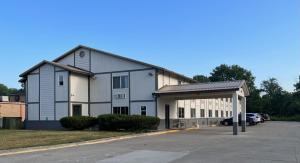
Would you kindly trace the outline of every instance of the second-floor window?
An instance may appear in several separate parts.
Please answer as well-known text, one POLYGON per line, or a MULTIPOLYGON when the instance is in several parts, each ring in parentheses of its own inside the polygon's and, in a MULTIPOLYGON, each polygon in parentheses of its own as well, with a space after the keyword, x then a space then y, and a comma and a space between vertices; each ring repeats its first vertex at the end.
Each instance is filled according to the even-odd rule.
POLYGON ((125 76, 114 76, 113 79, 113 89, 117 89, 128 88, 129 83, 128 81, 128 77, 127 75, 125 76))
POLYGON ((59 86, 63 86, 64 84, 63 75, 59 75, 59 86))

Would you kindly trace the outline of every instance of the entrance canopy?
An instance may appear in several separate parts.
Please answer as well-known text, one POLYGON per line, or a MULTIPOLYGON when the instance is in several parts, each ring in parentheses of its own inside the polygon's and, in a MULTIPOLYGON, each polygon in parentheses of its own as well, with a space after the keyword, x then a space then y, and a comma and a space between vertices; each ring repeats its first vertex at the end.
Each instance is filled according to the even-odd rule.
POLYGON ((229 81, 215 82, 201 83, 197 83, 178 85, 167 85, 158 90, 153 93, 154 96, 158 98, 170 98, 175 100, 196 99, 201 99, 222 98, 232 98, 233 124, 233 134, 236 135, 238 134, 238 108, 241 107, 241 118, 242 132, 246 132, 246 96, 249 96, 249 91, 245 81, 243 80, 238 80, 236 81, 229 81))
POLYGON ((249 91, 245 81, 243 80, 238 80, 236 81, 225 81, 219 82, 197 83, 190 84, 176 85, 168 85, 163 87, 154 93, 155 96, 160 97, 164 96, 173 97, 177 99, 195 99, 216 98, 231 98, 233 94, 233 93, 238 92, 239 96, 249 96, 249 91))

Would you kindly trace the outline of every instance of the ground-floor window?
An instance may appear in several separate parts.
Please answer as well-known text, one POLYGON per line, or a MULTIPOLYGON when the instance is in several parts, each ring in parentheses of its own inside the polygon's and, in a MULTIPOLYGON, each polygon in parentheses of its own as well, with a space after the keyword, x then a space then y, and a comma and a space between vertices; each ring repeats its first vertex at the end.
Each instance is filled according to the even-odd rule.
POLYGON ((178 117, 180 118, 184 118, 185 116, 185 112, 184 108, 178 108, 178 117))
POLYGON ((80 104, 73 104, 72 107, 72 115, 75 116, 82 116, 82 105, 80 104))
POLYGON ((202 109, 200 111, 200 117, 205 117, 205 111, 206 110, 202 109))
POLYGON ((196 118, 196 109, 195 108, 191 108, 191 118, 196 118))
POLYGON ((209 117, 212 117, 212 110, 209 110, 209 117))
POLYGON ((218 112, 219 114, 218 110, 215 110, 215 117, 219 117, 218 112))
POLYGON ((128 107, 113 107, 113 114, 121 114, 128 115, 129 114, 129 110, 128 107))
POLYGON ((230 116, 232 116, 232 111, 230 111, 230 116))
POLYGON ((221 117, 224 117, 224 111, 222 109, 221 113, 221 117))
POLYGON ((228 111, 226 111, 226 117, 228 117, 228 111))
POLYGON ((141 114, 142 116, 146 116, 147 115, 146 106, 141 106, 141 114))

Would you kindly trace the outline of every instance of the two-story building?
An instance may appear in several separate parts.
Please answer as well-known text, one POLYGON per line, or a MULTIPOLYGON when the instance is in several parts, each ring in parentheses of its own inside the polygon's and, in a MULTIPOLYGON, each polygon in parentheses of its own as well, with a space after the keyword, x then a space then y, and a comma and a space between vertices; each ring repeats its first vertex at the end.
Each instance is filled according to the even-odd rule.
POLYGON ((117 55, 92 48, 80 45, 69 51, 52 61, 43 61, 34 66, 20 75, 22 84, 24 82, 26 93, 26 128, 31 129, 53 129, 60 128, 59 120, 63 117, 76 115, 95 116, 103 114, 134 114, 152 116, 158 116, 161 120, 160 128, 187 127, 197 127, 203 125, 213 125, 223 118, 237 115, 245 106, 245 97, 249 94, 245 81, 234 81, 210 83, 199 83, 188 77, 161 67, 117 55))

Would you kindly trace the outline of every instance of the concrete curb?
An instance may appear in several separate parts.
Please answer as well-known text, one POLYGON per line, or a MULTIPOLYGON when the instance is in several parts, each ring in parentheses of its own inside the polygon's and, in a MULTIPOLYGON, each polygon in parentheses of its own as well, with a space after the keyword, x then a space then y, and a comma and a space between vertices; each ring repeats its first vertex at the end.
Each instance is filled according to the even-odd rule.
POLYGON ((140 134, 136 134, 124 136, 114 137, 110 138, 106 138, 94 140, 87 141, 75 143, 62 144, 56 145, 44 146, 34 147, 22 148, 9 150, 5 150, 1 151, 0 149, 0 157, 3 156, 7 156, 20 154, 24 154, 29 153, 46 151, 60 149, 75 147, 78 147, 87 145, 100 144, 118 141, 122 140, 126 140, 136 138, 148 136, 153 136, 166 134, 178 132, 181 130, 169 130, 167 131, 161 131, 146 133, 140 134))

